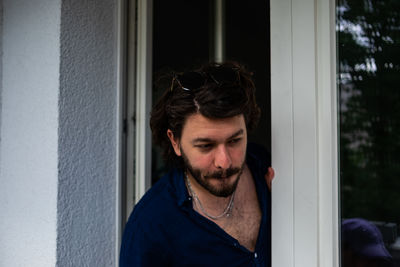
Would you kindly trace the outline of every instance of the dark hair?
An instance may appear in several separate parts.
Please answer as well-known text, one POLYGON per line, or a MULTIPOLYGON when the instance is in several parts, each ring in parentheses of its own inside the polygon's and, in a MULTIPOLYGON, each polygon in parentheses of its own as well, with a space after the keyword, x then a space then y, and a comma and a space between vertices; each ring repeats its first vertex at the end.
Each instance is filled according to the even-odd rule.
POLYGON ((175 138, 180 139, 183 127, 188 116, 198 113, 208 118, 227 118, 243 114, 246 124, 247 130, 251 131, 256 128, 260 114, 260 110, 255 99, 255 86, 252 78, 252 74, 237 62, 227 62, 225 63, 209 63, 194 71, 175 74, 171 77, 171 83, 164 93, 155 105, 151 114, 150 125, 152 132, 154 143, 162 147, 164 158, 168 164, 177 167, 183 167, 182 159, 176 155, 170 142, 167 135, 167 130, 170 129, 173 133, 175 138), (198 79, 202 77, 201 83, 197 86, 194 78, 198 79), (191 80, 191 75, 196 76, 191 80))

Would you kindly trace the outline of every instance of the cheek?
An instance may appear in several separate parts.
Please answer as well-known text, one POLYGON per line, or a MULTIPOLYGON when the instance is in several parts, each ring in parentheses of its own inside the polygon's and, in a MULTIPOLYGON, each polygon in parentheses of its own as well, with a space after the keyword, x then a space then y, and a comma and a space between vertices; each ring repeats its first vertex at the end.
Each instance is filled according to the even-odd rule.
POLYGON ((213 158, 211 154, 207 154, 195 153, 197 154, 193 156, 192 165, 194 167, 198 169, 206 170, 210 168, 211 167, 213 162, 212 158, 213 158))
POLYGON ((232 160, 234 162, 234 166, 235 165, 241 164, 244 160, 246 156, 246 147, 247 149, 246 143, 243 144, 239 146, 235 147, 234 147, 230 149, 230 153, 232 160))
POLYGON ((240 165, 244 162, 246 154, 246 150, 245 148, 243 149, 238 149, 234 150, 231 152, 232 162, 235 167, 240 165))

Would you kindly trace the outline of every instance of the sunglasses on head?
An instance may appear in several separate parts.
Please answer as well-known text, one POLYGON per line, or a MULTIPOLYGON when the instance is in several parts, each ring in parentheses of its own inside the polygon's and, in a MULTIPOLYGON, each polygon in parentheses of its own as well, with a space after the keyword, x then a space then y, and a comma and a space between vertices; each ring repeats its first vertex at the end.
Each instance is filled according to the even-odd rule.
POLYGON ((212 82, 219 86, 226 84, 235 84, 240 82, 239 68, 230 68, 219 66, 215 66, 217 67, 212 67, 206 71, 198 72, 200 71, 192 71, 174 75, 171 86, 170 90, 172 91, 174 87, 175 82, 184 90, 189 91, 197 89, 203 86, 208 82, 212 82))

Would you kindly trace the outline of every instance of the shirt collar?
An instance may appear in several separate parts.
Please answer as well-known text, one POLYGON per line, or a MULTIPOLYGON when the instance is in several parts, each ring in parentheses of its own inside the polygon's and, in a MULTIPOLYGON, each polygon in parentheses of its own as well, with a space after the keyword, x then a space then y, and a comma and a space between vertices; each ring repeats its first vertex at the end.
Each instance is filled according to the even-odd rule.
POLYGON ((190 197, 187 190, 184 177, 184 173, 182 169, 175 169, 173 173, 173 177, 177 195, 177 201, 179 206, 181 207, 185 205, 186 203, 190 203, 191 201, 190 197))

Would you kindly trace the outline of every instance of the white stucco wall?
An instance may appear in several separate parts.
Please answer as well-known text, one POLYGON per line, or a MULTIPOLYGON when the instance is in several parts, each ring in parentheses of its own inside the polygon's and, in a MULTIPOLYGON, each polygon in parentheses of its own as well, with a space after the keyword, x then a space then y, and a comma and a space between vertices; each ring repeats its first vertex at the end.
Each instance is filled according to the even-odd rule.
POLYGON ((116 202, 116 133, 117 89, 116 76, 117 65, 116 38, 117 31, 116 8, 116 1, 110 0, 97 1, 87 0, 63 0, 61 11, 61 38, 59 129, 59 170, 57 266, 115 266, 116 226, 115 212, 116 202))
POLYGON ((116 0, 95 1, 83 0, 3 0, 3 30, 1 46, 3 54, 1 64, 3 71, 1 82, 0 173, 0 266, 116 266, 116 232, 117 136, 117 37, 116 0))
MULTIPOLYGON (((2 56, 3 52, 2 43, 3 29, 3 0, 0 0, 0 130, 1 128, 1 109, 2 97, 1 99, 2 93, 2 71, 2 56)), ((0 148, 1 146, 1 133, 0 135, 0 148)), ((0 163, 1 161, 1 157, 0 158, 0 163)), ((1 152, 0 155, 1 156, 1 152)))
POLYGON ((57 197, 58 157, 58 116, 59 60, 60 0, 4 0, 3 4, 2 67, 3 71, 2 90, 0 165, 0 266, 54 266, 56 262, 57 197))

